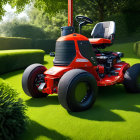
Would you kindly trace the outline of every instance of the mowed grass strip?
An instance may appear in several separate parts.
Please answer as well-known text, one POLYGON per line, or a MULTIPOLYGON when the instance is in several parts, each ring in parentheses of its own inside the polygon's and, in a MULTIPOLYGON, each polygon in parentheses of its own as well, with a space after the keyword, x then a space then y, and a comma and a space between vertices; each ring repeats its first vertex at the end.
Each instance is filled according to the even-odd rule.
MULTIPOLYGON (((30 118, 30 122, 27 126, 27 130, 24 133, 19 139, 22 140, 47 140, 51 139, 56 140, 65 140, 69 139, 76 140, 139 140, 140 138, 140 94, 127 94, 123 86, 124 85, 119 85, 104 87, 99 88, 98 97, 93 107, 87 111, 76 113, 72 113, 68 112, 59 104, 58 100, 57 95, 52 95, 45 98, 37 99, 33 99, 27 96, 23 91, 21 86, 21 82, 23 70, 2 75, 1 77, 7 81, 13 87, 20 93, 19 97, 23 99, 28 107, 27 114, 30 118)), ((105 50, 118 51, 124 52, 125 57, 121 60, 128 62, 132 65, 136 63, 140 63, 140 59, 133 53, 133 42, 128 43, 119 43, 108 48, 105 50)), ((45 61, 44 65, 49 68, 53 65, 52 60, 53 62, 53 57, 45 56, 45 61)))

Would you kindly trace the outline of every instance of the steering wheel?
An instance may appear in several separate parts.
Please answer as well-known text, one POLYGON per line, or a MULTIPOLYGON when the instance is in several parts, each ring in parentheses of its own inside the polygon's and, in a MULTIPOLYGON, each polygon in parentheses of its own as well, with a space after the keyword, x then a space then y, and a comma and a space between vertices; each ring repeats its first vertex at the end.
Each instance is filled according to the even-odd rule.
POLYGON ((80 25, 93 24, 93 22, 90 18, 83 16, 76 16, 76 20, 79 24, 80 25))
POLYGON ((76 20, 79 24, 79 31, 81 35, 81 31, 82 27, 83 26, 87 24, 92 24, 93 22, 90 18, 83 16, 76 16, 76 20))

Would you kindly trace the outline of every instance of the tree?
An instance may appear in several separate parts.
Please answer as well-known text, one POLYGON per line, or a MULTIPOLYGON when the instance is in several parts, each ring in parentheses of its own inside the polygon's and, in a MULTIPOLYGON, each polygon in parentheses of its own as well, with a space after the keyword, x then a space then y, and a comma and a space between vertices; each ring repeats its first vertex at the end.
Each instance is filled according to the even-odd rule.
POLYGON ((44 39, 48 38, 48 35, 43 29, 33 25, 22 23, 18 23, 18 21, 14 21, 13 19, 13 21, 5 23, 0 25, 0 36, 11 37, 22 37, 26 38, 39 39, 44 39))
POLYGON ((61 28, 63 26, 67 26, 67 12, 64 10, 62 10, 55 15, 54 17, 50 18, 47 13, 43 13, 45 12, 39 10, 35 8, 32 8, 32 10, 31 8, 29 12, 28 10, 28 16, 30 20, 29 23, 38 27, 39 27, 45 31, 48 36, 47 37, 52 39, 57 38, 60 36, 61 28))
POLYGON ((129 32, 129 34, 133 33, 134 32, 139 32, 140 30, 140 1, 138 0, 128 0, 128 1, 123 10, 123 14, 125 15, 125 20, 127 28, 129 32))
POLYGON ((79 13, 81 13, 90 17, 96 21, 104 21, 105 17, 107 17, 115 13, 116 13, 120 12, 125 5, 125 4, 127 0, 84 0, 80 1, 82 0, 79 0, 75 1, 75 8, 78 4, 78 7, 74 10, 76 10, 76 14, 79 13))
POLYGON ((0 3, 0 18, 4 15, 5 11, 3 6, 7 4, 7 3, 11 5, 12 7, 16 7, 17 8, 17 12, 19 12, 23 11, 26 5, 32 3, 33 3, 34 7, 38 8, 40 10, 44 11, 44 12, 49 14, 50 16, 54 14, 55 14, 62 9, 66 9, 67 5, 67 1, 65 0, 1 0, 0 3))
MULTIPOLYGON (((74 0, 74 13, 75 15, 80 14, 85 15, 91 18, 95 21, 103 21, 105 18, 110 16, 115 13, 118 13, 122 11, 122 9, 132 9, 132 7, 140 7, 140 2, 137 0, 74 0)), ((5 10, 4 12, 3 5, 6 5, 4 4, 9 3, 12 7, 16 7, 17 8, 17 12, 21 12, 25 7, 26 5, 31 3, 38 9, 42 11, 42 14, 48 15, 46 16, 52 17, 58 13, 59 13, 59 11, 65 10, 67 14, 67 0, 1 0, 0 3, 0 18, 3 14, 4 15, 5 10)))
MULTIPOLYGON (((95 17, 95 19, 101 20, 102 21, 104 19, 105 15, 109 15, 115 12, 116 12, 120 11, 121 7, 122 7, 126 4, 124 3, 130 0, 74 0, 74 10, 78 12, 78 13, 82 12, 81 13, 89 15, 95 17)), ((26 7, 24 6, 30 3, 34 3, 33 4, 37 9, 41 10, 45 13, 48 13, 49 16, 51 16, 57 13, 63 9, 67 10, 67 0, 3 0, 1 1, 0 2, 0 14, 1 16, 4 15, 5 10, 4 12, 3 5, 4 5, 8 3, 13 7, 15 7, 17 8, 17 12, 20 12, 26 7)))

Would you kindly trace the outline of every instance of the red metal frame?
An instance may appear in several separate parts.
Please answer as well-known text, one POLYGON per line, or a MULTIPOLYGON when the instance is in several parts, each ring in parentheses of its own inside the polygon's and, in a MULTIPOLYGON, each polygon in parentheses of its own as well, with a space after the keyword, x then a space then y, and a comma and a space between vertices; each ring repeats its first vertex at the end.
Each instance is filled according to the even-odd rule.
POLYGON ((68 0, 68 26, 73 26, 73 0, 68 0))
POLYGON ((104 70, 102 66, 99 65, 95 66, 87 59, 81 55, 78 45, 77 41, 81 40, 84 41, 88 41, 88 37, 87 39, 85 36, 78 34, 71 34, 69 35, 60 37, 57 41, 67 41, 74 40, 75 44, 76 56, 69 66, 54 66, 48 70, 47 69, 44 73, 45 77, 46 86, 43 90, 42 92, 45 93, 50 94, 57 93, 58 91, 58 84, 60 79, 64 74, 65 73, 70 70, 75 69, 82 69, 87 71, 92 74, 95 78, 98 86, 105 86, 114 85, 114 84, 123 82, 124 73, 130 66, 128 63, 122 62, 114 64, 114 66, 112 67, 116 68, 116 72, 118 72, 118 75, 114 76, 107 75, 103 78, 100 78, 97 72, 97 70, 98 68, 99 72, 98 70, 99 73, 103 73, 104 70))
POLYGON ((90 38, 89 40, 90 44, 94 45, 105 44, 111 44, 111 40, 102 38, 90 38))

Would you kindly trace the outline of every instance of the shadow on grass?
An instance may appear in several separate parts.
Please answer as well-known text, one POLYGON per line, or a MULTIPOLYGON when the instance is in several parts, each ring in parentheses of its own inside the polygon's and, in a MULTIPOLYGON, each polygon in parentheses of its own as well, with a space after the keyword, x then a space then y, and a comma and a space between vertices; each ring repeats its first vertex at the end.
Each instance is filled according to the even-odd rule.
MULTIPOLYGON (((126 93, 125 89, 124 89, 123 85, 117 85, 113 86, 105 87, 100 87, 98 92, 99 94, 94 106, 90 109, 86 111, 82 112, 68 112, 70 115, 84 119, 102 121, 125 121, 121 116, 113 112, 113 110, 119 110, 136 112, 140 113, 140 108, 137 108, 136 105, 140 105, 140 94, 130 94, 126 93)), ((28 106, 37 107, 45 106, 54 104, 55 105, 59 104, 57 95, 51 95, 46 98, 34 99, 32 98, 26 101, 26 103, 28 106)))
POLYGON ((45 60, 44 59, 43 65, 47 65, 49 63, 45 60))
POLYGON ((28 100, 25 101, 28 106, 35 107, 40 107, 49 105, 53 105, 51 104, 55 105, 59 104, 57 95, 49 95, 49 96, 45 98, 41 98, 37 99, 38 98, 32 98, 28 100))
POLYGON ((140 105, 140 94, 128 94, 126 93, 124 88, 123 85, 114 85, 116 86, 105 87, 101 87, 99 90, 99 95, 96 101, 94 106, 90 109, 86 111, 82 112, 69 112, 70 115, 84 119, 92 120, 103 121, 125 121, 121 116, 113 112, 113 110, 118 110, 127 111, 136 112, 140 113, 140 108, 137 108, 136 105, 140 105))
POLYGON ((27 128, 24 132, 24 133, 19 136, 21 137, 16 139, 25 140, 25 139, 28 140, 34 140, 39 137, 42 136, 46 138, 46 139, 50 139, 55 140, 55 139, 66 140, 70 140, 70 138, 61 134, 58 132, 54 130, 47 128, 32 120, 29 120, 29 123, 27 124, 27 128))
POLYGON ((114 110, 116 109, 118 110, 122 110, 136 112, 140 113, 140 108, 137 108, 136 105, 140 105, 140 93, 134 94, 136 93, 127 93, 125 90, 124 86, 121 83, 120 85, 116 85, 107 87, 103 87, 99 89, 99 92, 102 94, 99 94, 99 97, 102 101, 102 99, 106 99, 106 103, 108 102, 109 103, 104 105, 107 107, 114 110))
MULTIPOLYGON (((117 110, 127 111, 136 112, 140 113, 140 108, 137 108, 136 105, 140 105, 140 94, 130 94, 126 93, 125 89, 124 89, 123 85, 116 85, 114 86, 104 87, 100 87, 98 93, 99 93, 96 101, 94 106, 90 109, 86 111, 82 112, 68 112, 70 115, 84 119, 102 121, 125 121, 122 117, 114 112, 112 111, 117 110)), ((54 104, 55 105, 59 104, 57 95, 51 95, 46 98, 37 99, 33 99, 33 98, 26 101, 26 104, 29 106, 38 107, 50 105, 54 104)))
POLYGON ((93 108, 83 112, 69 112, 70 115, 80 118, 89 120, 104 121, 125 121, 123 118, 116 114, 110 111, 109 109, 101 107, 102 106, 97 105, 96 104, 93 108))
POLYGON ((23 73, 25 71, 23 70, 19 70, 17 71, 11 72, 1 75, 0 76, 1 77, 4 79, 8 79, 7 78, 15 76, 23 73))

